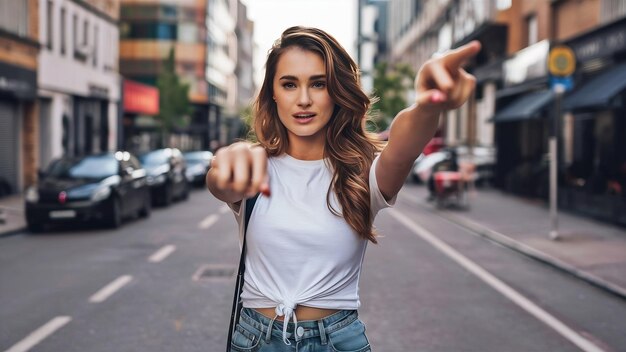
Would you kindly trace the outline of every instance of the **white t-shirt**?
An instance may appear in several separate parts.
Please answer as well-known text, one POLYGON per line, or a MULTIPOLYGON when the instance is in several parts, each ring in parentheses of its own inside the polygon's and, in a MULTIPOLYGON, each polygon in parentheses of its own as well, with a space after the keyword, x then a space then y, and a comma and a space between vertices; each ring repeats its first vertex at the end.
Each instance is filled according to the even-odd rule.
MULTIPOLYGON (((306 161, 296 159, 286 154, 276 157, 270 157, 268 163, 271 197, 260 195, 256 201, 250 219, 247 231, 247 244, 244 285, 241 297, 244 307, 253 308, 276 307, 276 315, 285 316, 286 322, 292 317, 297 321, 293 313, 297 305, 330 309, 357 309, 360 305, 358 287, 363 258, 368 242, 353 231, 344 218, 334 215, 327 207, 327 195, 333 172, 323 160, 306 161)), ((375 173, 376 157, 369 173, 371 211, 374 216, 382 209, 393 205, 395 198, 387 202, 379 190, 375 173)), ((240 227, 240 240, 243 235, 244 202, 235 214, 240 227)), ((332 190, 330 200, 334 210, 342 211, 335 194, 332 190)))

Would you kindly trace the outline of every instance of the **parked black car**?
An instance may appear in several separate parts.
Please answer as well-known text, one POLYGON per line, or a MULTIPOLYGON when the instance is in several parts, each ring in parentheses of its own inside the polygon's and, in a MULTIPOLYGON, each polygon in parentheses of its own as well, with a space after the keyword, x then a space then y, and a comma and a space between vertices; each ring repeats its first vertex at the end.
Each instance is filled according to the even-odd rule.
POLYGON ((183 153, 183 155, 187 163, 187 168, 186 175, 189 182, 197 186, 201 186, 205 184, 205 178, 207 173, 210 168, 212 159, 213 157, 213 153, 209 151, 192 151, 183 153))
POLYGON ((52 163, 46 172, 41 172, 38 184, 28 189, 25 198, 25 209, 27 226, 31 231, 36 232, 43 230, 46 224, 52 223, 84 221, 98 221, 108 227, 115 228, 119 227, 124 217, 137 214, 143 217, 149 217, 151 209, 151 199, 145 170, 134 156, 127 152, 118 151, 114 153, 105 153, 80 157, 67 157, 58 159, 52 163))
POLYGON ((147 180, 150 187, 153 201, 154 204, 167 206, 175 199, 188 199, 189 188, 186 176, 186 163, 180 151, 175 148, 165 148, 148 152, 139 157, 140 160, 147 172, 147 180))

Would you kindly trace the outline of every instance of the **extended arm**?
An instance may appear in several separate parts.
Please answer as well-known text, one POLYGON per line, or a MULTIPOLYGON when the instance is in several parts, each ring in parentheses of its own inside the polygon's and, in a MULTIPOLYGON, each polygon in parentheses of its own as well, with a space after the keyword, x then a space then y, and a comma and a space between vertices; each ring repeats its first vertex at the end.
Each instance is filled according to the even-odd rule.
POLYGON ((401 111, 395 118, 391 126, 388 143, 382 152, 376 170, 378 184, 379 188, 386 199, 391 199, 399 192, 415 160, 420 154, 425 146, 433 136, 439 123, 439 117, 443 111, 458 108, 467 101, 475 86, 475 78, 462 69, 461 65, 480 51, 480 43, 474 41, 438 58, 427 61, 420 69, 416 78, 415 87, 418 99, 415 104, 401 111))

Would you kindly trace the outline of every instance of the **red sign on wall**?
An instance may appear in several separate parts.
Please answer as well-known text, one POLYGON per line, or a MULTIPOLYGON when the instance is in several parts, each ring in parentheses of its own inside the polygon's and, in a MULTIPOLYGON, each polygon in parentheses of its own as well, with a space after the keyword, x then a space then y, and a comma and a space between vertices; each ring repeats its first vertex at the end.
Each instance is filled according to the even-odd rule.
POLYGON ((123 86, 124 100, 124 112, 148 115, 155 115, 159 113, 159 92, 157 88, 128 80, 124 80, 123 86))

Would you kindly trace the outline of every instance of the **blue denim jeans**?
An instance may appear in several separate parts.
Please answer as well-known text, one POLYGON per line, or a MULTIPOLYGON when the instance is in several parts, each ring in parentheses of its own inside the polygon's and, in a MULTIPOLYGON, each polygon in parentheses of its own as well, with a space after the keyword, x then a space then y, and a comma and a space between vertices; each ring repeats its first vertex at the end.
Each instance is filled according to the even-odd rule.
POLYGON ((319 320, 299 321, 294 333, 294 323, 288 323, 287 332, 290 346, 283 341, 283 321, 269 319, 251 308, 242 308, 240 319, 232 336, 231 345, 232 350, 236 352, 371 352, 369 342, 365 334, 365 326, 358 318, 357 310, 343 310, 319 320))

